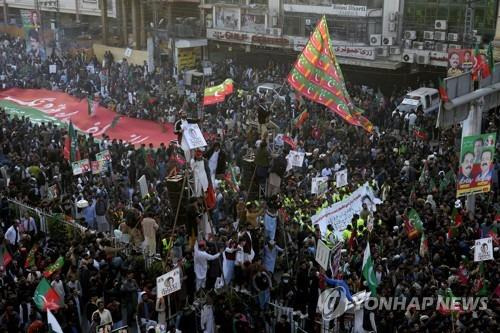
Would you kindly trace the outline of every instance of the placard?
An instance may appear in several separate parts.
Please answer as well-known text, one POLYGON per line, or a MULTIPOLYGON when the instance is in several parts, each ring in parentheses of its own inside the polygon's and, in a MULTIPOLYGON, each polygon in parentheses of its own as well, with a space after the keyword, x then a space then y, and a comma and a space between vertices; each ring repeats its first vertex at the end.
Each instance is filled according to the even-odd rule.
POLYGON ((111 155, 108 149, 103 151, 96 154, 96 160, 98 161, 103 160, 107 161, 111 161, 111 155))
POLYGON ((318 264, 325 270, 327 270, 329 262, 330 250, 326 244, 321 240, 318 240, 315 259, 318 264))
POLYGON ((160 298, 166 296, 175 292, 181 289, 180 270, 179 268, 175 268, 174 270, 170 271, 163 275, 157 278, 157 297, 160 298))
POLYGON ((91 164, 92 174, 98 174, 102 173, 106 171, 106 165, 107 161, 105 160, 99 160, 95 161, 92 161, 91 164))
POLYGON ((338 272, 340 267, 341 251, 343 246, 343 242, 339 242, 337 243, 336 243, 331 251, 331 254, 329 262, 330 264, 330 269, 332 273, 332 278, 335 278, 338 272))
POLYGON ((289 159, 291 166, 296 167, 302 167, 304 161, 305 153, 292 150, 289 153, 289 159))
POLYGON ((326 192, 328 188, 328 177, 313 177, 311 183, 311 193, 314 194, 320 195, 326 192))
POLYGON ((345 170, 338 171, 335 173, 336 181, 336 187, 339 188, 346 186, 348 184, 347 177, 347 169, 343 169, 345 170))
POLYGON ((182 140, 184 140, 189 148, 190 149, 194 149, 207 146, 207 144, 199 127, 198 124, 186 124, 183 129, 182 140))
POLYGON ((493 242, 492 237, 488 237, 490 238, 484 238, 475 240, 474 255, 474 261, 476 262, 481 261, 492 260, 494 259, 493 250, 493 242))
POLYGON ((49 200, 56 199, 58 196, 58 189, 57 184, 55 184, 49 187, 48 188, 47 196, 49 200))
POLYGON ((57 66, 56 64, 52 64, 50 65, 49 66, 49 74, 55 74, 57 71, 57 66))
POLYGON ((91 167, 90 163, 88 159, 84 159, 82 160, 73 162, 72 165, 73 175, 78 175, 91 171, 91 167))
POLYGON ((138 181, 140 189, 142 199, 148 195, 148 189, 147 180, 145 175, 142 175, 139 179, 138 181))
POLYGON ((132 51, 134 51, 130 48, 126 48, 124 52, 124 56, 126 57, 130 57, 132 55, 132 51))

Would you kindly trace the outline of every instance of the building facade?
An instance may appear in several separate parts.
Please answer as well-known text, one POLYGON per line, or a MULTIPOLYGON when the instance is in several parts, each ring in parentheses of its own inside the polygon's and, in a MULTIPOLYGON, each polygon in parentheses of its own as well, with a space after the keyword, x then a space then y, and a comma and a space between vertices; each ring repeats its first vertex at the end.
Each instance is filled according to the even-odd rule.
POLYGON ((486 43, 494 39, 498 4, 498 0, 477 0, 472 3, 472 10, 468 10, 467 0, 204 0, 201 6, 207 33, 209 56, 214 59, 230 56, 258 61, 262 57, 255 57, 256 53, 267 53, 267 58, 280 57, 294 59, 304 46, 317 21, 322 15, 326 15, 334 49, 338 59, 347 69, 393 71, 403 74, 447 70, 448 48, 473 48, 477 42, 486 43))

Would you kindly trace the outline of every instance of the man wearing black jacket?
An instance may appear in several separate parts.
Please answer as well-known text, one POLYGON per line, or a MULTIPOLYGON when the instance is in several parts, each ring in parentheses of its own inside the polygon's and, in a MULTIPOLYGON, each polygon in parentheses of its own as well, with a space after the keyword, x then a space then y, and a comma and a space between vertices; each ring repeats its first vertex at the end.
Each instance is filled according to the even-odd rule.
POLYGON ((210 171, 210 175, 212 179, 213 183, 216 175, 221 175, 225 174, 226 168, 226 156, 225 152, 221 148, 219 142, 215 142, 212 147, 207 151, 206 156, 208 163, 210 171))

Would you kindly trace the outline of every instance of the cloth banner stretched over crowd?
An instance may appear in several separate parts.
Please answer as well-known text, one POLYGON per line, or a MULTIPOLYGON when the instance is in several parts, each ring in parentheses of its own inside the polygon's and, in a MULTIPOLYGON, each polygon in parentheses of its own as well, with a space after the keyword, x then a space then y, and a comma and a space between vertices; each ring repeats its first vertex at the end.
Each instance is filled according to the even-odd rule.
POLYGON ((97 107, 95 114, 91 117, 87 113, 88 104, 86 98, 80 100, 65 93, 39 89, 24 89, 15 88, 0 92, 0 107, 4 107, 8 114, 13 115, 29 117, 32 123, 51 122, 59 126, 65 126, 70 120, 77 129, 85 133, 92 133, 94 137, 101 138, 104 133, 112 139, 122 140, 135 145, 152 143, 154 147, 159 147, 160 143, 167 143, 178 138, 173 131, 172 124, 164 124, 166 131, 156 122, 123 116, 117 123, 113 124, 114 119, 119 114, 102 106, 97 107))
POLYGON ((375 211, 375 205, 383 202, 380 199, 376 198, 371 187, 366 182, 365 184, 352 193, 349 197, 322 210, 317 214, 313 215, 311 219, 314 225, 318 224, 322 235, 326 233, 327 225, 331 224, 337 237, 341 238, 341 232, 346 229, 348 223, 349 225, 354 214, 358 214, 361 212, 363 203, 367 203, 367 208, 371 211, 375 211))

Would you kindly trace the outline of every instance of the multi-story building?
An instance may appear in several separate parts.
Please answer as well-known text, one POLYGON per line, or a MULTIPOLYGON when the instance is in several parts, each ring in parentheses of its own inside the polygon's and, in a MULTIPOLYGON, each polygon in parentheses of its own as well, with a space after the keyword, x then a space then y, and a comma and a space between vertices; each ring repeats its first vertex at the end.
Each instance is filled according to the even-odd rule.
POLYGON ((210 57, 215 59, 228 56, 256 61, 264 60, 275 57, 293 60, 302 49, 317 21, 322 15, 326 15, 335 52, 339 61, 347 71, 362 72, 364 79, 366 71, 386 75, 389 71, 396 76, 404 76, 410 73, 422 75, 426 72, 445 72, 447 65, 447 48, 474 47, 476 42, 489 42, 494 38, 497 7, 498 0, 476 0, 471 3, 472 11, 467 9, 467 0, 204 0, 201 6, 207 30, 208 49, 210 57), (259 52, 267 55, 259 58, 259 52))

